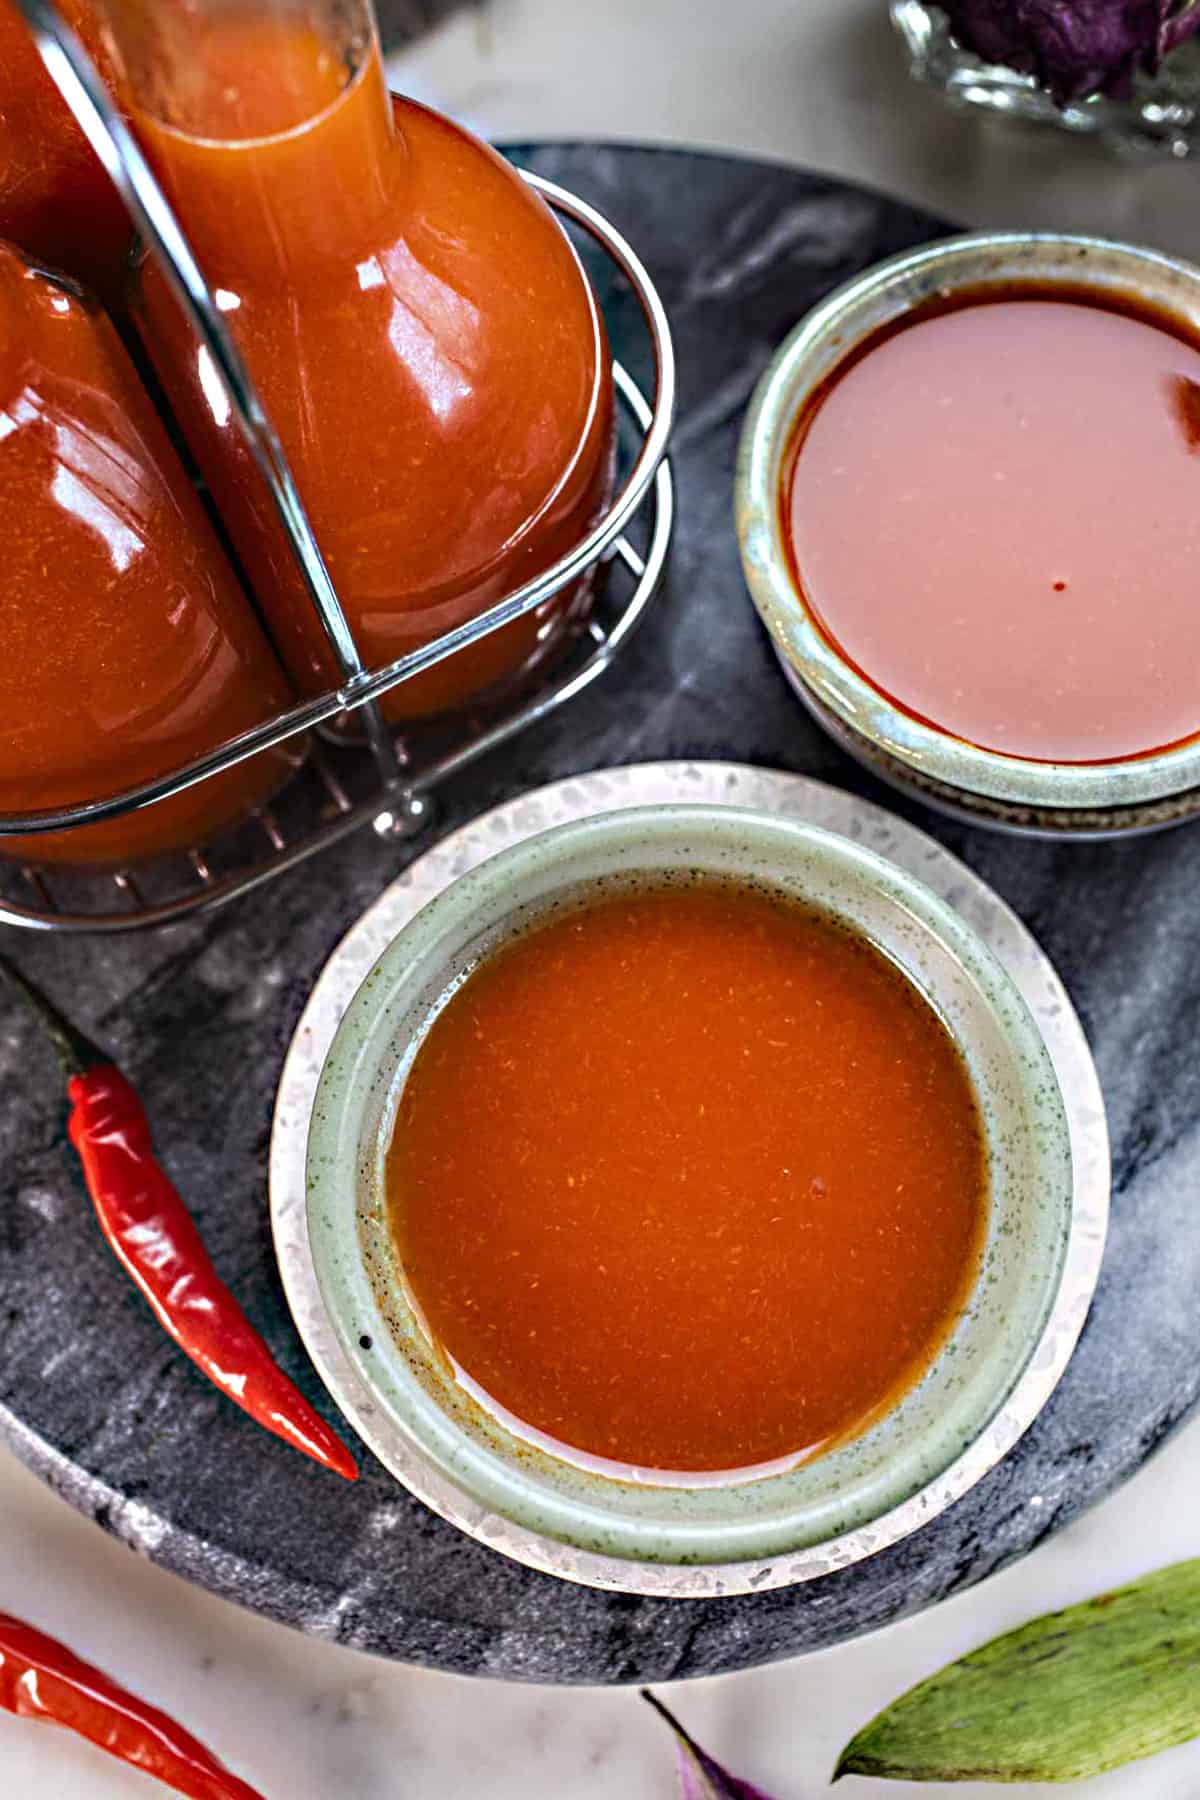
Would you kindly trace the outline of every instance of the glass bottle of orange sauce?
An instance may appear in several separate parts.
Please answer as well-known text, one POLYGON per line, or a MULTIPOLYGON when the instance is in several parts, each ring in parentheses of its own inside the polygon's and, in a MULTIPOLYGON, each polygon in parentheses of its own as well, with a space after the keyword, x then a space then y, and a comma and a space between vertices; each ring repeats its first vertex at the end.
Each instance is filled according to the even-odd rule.
MULTIPOLYGON (((574 251, 546 207, 501 158, 446 119, 388 93, 368 0, 106 0, 134 126, 179 215, 276 426, 364 661, 377 668, 472 617, 554 562, 582 538, 608 502, 614 465, 611 363, 598 305, 574 251)), ((329 650, 250 467, 223 394, 155 267, 145 264, 133 306, 139 325, 290 670, 305 691, 324 691, 337 680, 329 650)), ((585 580, 540 610, 405 684, 384 702, 389 718, 408 719, 455 708, 542 663, 590 601, 585 580)))
MULTIPOLYGON (((121 292, 132 234, 123 204, 43 66, 24 21, 11 0, 0 0, 0 236, 13 242, 38 261, 76 276, 108 300, 121 292)), ((110 72, 96 13, 88 0, 58 0, 59 10, 105 74, 110 72)))
MULTIPOLYGON (((180 766, 288 705, 288 685, 110 321, 71 283, 48 275, 0 243, 0 543, 3 547, 3 655, 0 659, 0 812, 23 812, 106 798, 180 766)), ((198 843, 272 794, 295 759, 275 750, 130 815, 66 831, 0 839, 0 852, 36 860, 112 866, 198 843)))

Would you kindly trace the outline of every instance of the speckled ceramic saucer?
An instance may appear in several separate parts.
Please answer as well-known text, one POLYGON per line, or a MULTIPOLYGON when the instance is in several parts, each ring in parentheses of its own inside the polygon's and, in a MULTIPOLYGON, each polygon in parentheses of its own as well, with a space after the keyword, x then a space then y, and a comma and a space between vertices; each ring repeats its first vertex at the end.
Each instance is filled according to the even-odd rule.
POLYGON ((485 815, 439 844, 393 884, 348 934, 322 973, 298 1027, 284 1070, 277 1102, 271 1164, 272 1217, 281 1272, 296 1322, 331 1393, 389 1469, 432 1508, 497 1550, 537 1568, 594 1585, 662 1595, 696 1596, 749 1591, 813 1579, 898 1541, 947 1507, 1001 1458, 1036 1416, 1064 1369, 1084 1319, 1098 1273, 1107 1216, 1109 1173, 1107 1137, 1098 1083, 1082 1032, 1054 972, 1022 926, 989 889, 932 840, 873 806, 804 778, 730 765, 680 763, 603 771, 546 787, 485 815), (548 827, 621 807, 698 801, 748 806, 832 830, 916 876, 975 930, 1008 973, 1040 1028, 1062 1093, 1070 1134, 1074 1196, 1063 1278, 1051 1315, 1024 1373, 982 1434, 917 1492, 872 1521, 796 1549, 734 1563, 655 1566, 564 1543, 479 1506, 446 1471, 433 1465, 377 1403, 334 1332, 315 1280, 305 1210, 305 1149, 318 1076, 333 1034, 359 984, 384 947, 419 909, 476 864, 548 827))

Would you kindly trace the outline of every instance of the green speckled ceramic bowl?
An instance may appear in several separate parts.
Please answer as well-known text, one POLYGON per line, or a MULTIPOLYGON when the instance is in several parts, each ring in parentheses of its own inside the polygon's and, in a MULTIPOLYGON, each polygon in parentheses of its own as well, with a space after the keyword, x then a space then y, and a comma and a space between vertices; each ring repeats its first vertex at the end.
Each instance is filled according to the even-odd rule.
POLYGON ((911 876, 847 840, 798 823, 735 807, 680 805, 605 813, 529 838, 463 875, 412 919, 373 966, 338 1029, 321 1073, 307 1144, 307 1223, 320 1292, 341 1347, 371 1395, 374 1409, 356 1421, 368 1440, 380 1414, 409 1447, 405 1478, 416 1493, 483 1540, 512 1545, 497 1523, 509 1521, 522 1546, 553 1545, 554 1553, 525 1559, 589 1581, 588 1558, 619 1559, 634 1591, 645 1585, 638 1572, 682 1565, 726 1565, 730 1590, 745 1585, 736 1573, 838 1538, 912 1499, 990 1429, 1034 1352, 1058 1292, 1071 1219, 1072 1171, 1067 1123, 1053 1067, 1031 1015, 999 963, 953 911, 911 876), (966 1310, 925 1378, 860 1437, 807 1464, 768 1477, 660 1483, 603 1476, 516 1436, 458 1385, 409 1304, 384 1219, 383 1166, 399 1096, 428 1022, 467 973, 517 930, 564 903, 613 888, 707 877, 737 877, 813 903, 867 936, 903 968, 942 1015, 969 1068, 986 1128, 991 1214, 982 1270, 966 1310))
POLYGON ((808 314, 784 340, 759 384, 745 418, 735 477, 735 512, 745 580, 785 672, 802 702, 824 728, 874 774, 944 812, 986 825, 1035 835, 1101 838, 1158 829, 1200 815, 1200 739, 1151 755, 1085 765, 1039 762, 980 749, 906 712, 863 677, 825 635, 797 588, 789 566, 779 502, 781 474, 793 424, 810 397, 858 344, 935 295, 1021 282, 1075 294, 1090 288, 1098 297, 1131 295, 1176 317, 1192 335, 1200 335, 1200 268, 1148 250, 1085 236, 1023 233, 984 233, 952 238, 905 253, 866 270, 808 314))

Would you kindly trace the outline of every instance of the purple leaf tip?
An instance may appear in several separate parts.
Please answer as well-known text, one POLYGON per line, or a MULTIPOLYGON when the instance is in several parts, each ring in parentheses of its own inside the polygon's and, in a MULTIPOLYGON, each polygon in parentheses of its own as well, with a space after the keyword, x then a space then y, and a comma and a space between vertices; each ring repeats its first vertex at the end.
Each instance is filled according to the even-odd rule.
POLYGON ((773 1800, 764 1790, 732 1774, 700 1747, 658 1697, 648 1690, 643 1688, 641 1696, 664 1720, 674 1735, 679 1752, 681 1800, 773 1800))

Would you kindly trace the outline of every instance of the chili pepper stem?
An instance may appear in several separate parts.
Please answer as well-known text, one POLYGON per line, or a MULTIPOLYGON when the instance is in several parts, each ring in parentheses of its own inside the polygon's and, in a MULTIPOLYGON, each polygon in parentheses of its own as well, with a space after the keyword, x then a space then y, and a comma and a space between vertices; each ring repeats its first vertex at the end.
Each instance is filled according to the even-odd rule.
POLYGON ((5 955, 0 954, 0 977, 38 1020, 57 1055, 64 1074, 69 1077, 86 1073, 89 1069, 110 1063, 112 1059, 65 1018, 42 991, 34 986, 5 955))

